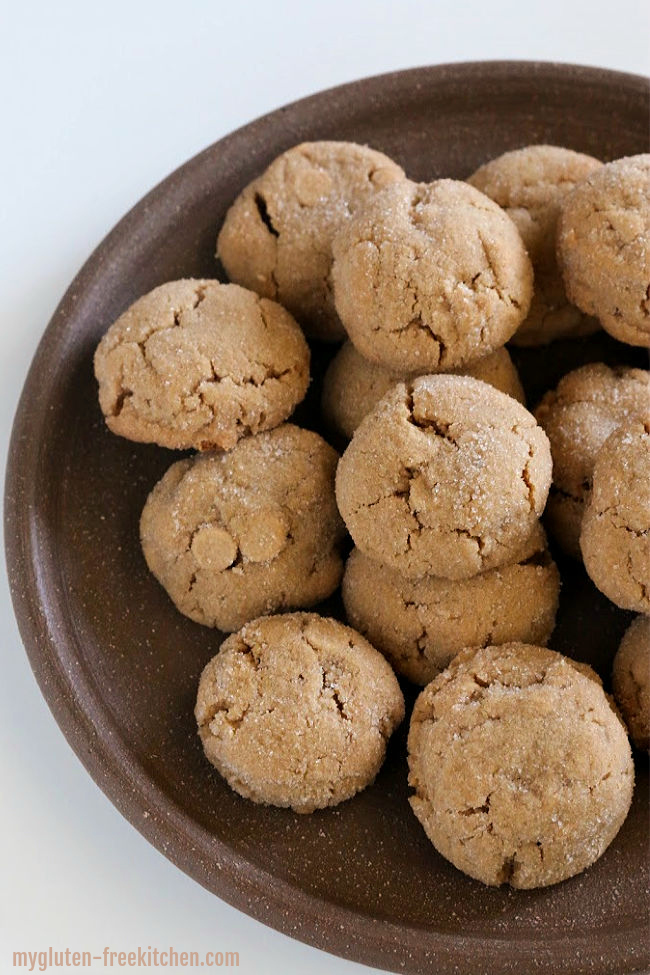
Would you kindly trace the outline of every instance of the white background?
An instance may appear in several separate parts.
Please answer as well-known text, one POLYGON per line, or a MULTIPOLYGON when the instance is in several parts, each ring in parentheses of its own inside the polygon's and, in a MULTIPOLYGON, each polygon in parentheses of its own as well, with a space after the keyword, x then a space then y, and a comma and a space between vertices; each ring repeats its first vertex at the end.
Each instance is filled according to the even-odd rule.
MULTIPOLYGON (((270 109, 325 87, 370 74, 429 63, 500 58, 561 60, 645 73, 650 70, 650 6, 643 0, 547 0, 543 3, 501 0, 469 4, 404 0, 331 0, 327 3, 283 0, 177 2, 122 0, 98 4, 88 1, 2 2, 0 206, 0 432, 3 464, 14 409, 30 359, 59 298, 89 253, 127 209, 173 168, 214 140, 270 109)), ((1 580, 0 775, 0 973, 10 972, 13 950, 72 947, 97 953, 106 945, 127 950, 140 944, 191 950, 239 950, 242 974, 313 973, 351 975, 365 969, 299 944, 258 924, 207 893, 163 858, 117 812, 89 778, 65 742, 40 695, 21 647, 4 576, 1 580)))

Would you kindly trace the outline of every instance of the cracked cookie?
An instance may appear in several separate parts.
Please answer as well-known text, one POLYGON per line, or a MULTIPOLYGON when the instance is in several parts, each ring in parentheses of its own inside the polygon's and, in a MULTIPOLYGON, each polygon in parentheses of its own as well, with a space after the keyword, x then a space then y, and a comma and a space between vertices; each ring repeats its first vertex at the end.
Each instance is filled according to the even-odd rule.
POLYGON ((629 627, 625 633, 613 662, 612 680, 614 695, 627 726, 631 738, 636 747, 646 751, 650 749, 650 616, 638 616, 629 627))
POLYGON ((646 370, 596 363, 583 366, 565 375, 554 390, 547 392, 535 411, 535 416, 549 437, 553 459, 553 482, 545 514, 545 524, 562 549, 576 559, 581 559, 579 540, 586 495, 590 488, 595 459, 606 438, 626 419, 646 415, 650 410, 650 374, 646 370))
POLYGON ((619 340, 637 346, 650 347, 650 153, 619 159, 597 169, 569 195, 563 203, 558 224, 558 257, 569 299, 588 314, 597 316, 605 330, 619 340))
POLYGON ((505 153, 480 167, 467 181, 502 207, 516 224, 534 267, 534 293, 528 314, 510 341, 517 345, 534 346, 546 344, 556 339, 590 334, 599 328, 598 320, 586 315, 568 301, 556 257, 556 233, 561 201, 574 187, 603 164, 593 157, 564 148, 547 145, 534 145, 505 153))
POLYGON ((510 397, 471 377, 434 375, 395 385, 358 427, 337 468, 336 495, 341 514, 359 550, 411 578, 433 575, 460 580, 512 561, 531 534, 543 510, 551 478, 551 458, 547 437, 526 409, 510 397))
POLYGON ((403 170, 382 153, 354 143, 321 141, 301 144, 290 149, 274 160, 264 173, 245 188, 228 211, 217 244, 217 253, 230 279, 286 306, 301 324, 309 337, 328 341, 339 341, 346 336, 334 306, 331 282, 332 242, 336 233, 362 205, 388 184, 405 178, 403 170))
POLYGON ((582 872, 599 858, 617 834, 629 811, 634 781, 634 768, 628 739, 622 721, 604 693, 599 679, 590 668, 541 647, 515 643, 462 652, 420 693, 412 714, 408 743, 412 808, 438 852, 466 874, 490 886, 505 884, 524 889, 551 885, 582 872))
POLYGON ((337 311, 355 347, 368 359, 404 373, 449 371, 496 350, 512 336, 527 314, 532 294, 533 276, 530 261, 515 225, 498 205, 466 183, 445 178, 426 185, 404 180, 387 187, 350 221, 334 240, 333 279, 337 311))
POLYGON ((404 717, 404 701, 396 679, 388 663, 363 637, 339 622, 312 614, 267 616, 250 622, 223 642, 219 653, 207 664, 200 679, 195 715, 206 756, 237 793, 258 803, 291 808, 305 814, 344 801, 371 784, 383 763, 388 739, 404 717))
POLYGON ((269 432, 244 439, 230 453, 197 455, 174 463, 152 491, 142 512, 139 531, 146 563, 180 611, 197 622, 231 632, 258 615, 279 610, 313 605, 330 595, 338 585, 344 568, 340 549, 345 531, 334 498, 334 477, 338 454, 316 434, 285 423, 269 432))
POLYGON ((650 610, 650 409, 644 419, 624 424, 609 437, 598 454, 594 467, 592 489, 585 508, 580 538, 580 544, 586 570, 598 589, 620 608, 648 614, 650 610))
POLYGON ((241 437, 272 428, 285 420, 304 397, 309 383, 309 350, 298 324, 281 306, 240 287, 209 280, 188 280, 165 283, 137 300, 106 332, 95 353, 94 366, 99 388, 99 401, 108 426, 113 432, 131 440, 154 443, 168 448, 231 449, 241 437))
POLYGON ((388 658, 396 671, 416 683, 426 685, 464 648, 519 642, 545 645, 553 630, 558 603, 560 580, 558 570, 548 552, 544 532, 539 524, 514 563, 476 575, 470 579, 453 581, 429 576, 415 582, 374 561, 355 549, 348 558, 342 584, 342 594, 348 621, 388 658))
MULTIPOLYGON (((322 399, 323 414, 330 428, 350 439, 361 421, 376 405, 389 389, 404 377, 378 364, 365 359, 350 341, 344 344, 331 362, 324 379, 322 399)), ((525 397, 519 376, 507 350, 502 348, 461 368, 458 372, 481 380, 524 403, 525 397)))

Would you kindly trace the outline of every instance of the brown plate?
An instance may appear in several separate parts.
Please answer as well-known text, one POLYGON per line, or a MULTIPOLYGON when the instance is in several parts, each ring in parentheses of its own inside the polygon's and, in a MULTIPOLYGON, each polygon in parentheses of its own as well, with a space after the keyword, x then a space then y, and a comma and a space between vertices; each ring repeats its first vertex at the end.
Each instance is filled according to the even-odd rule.
MULTIPOLYGON (((91 257, 65 295, 40 344, 25 385, 14 425, 6 490, 7 555, 15 609, 33 669, 56 720, 91 775, 125 816, 175 864, 231 904, 292 936, 350 958, 398 971, 456 973, 640 971, 648 965, 646 838, 648 765, 640 760, 634 805, 622 831, 600 861, 583 875, 552 888, 528 892, 486 888, 462 875, 436 853, 408 808, 403 728, 374 787, 337 808, 306 817, 249 803, 233 794, 203 759, 191 714, 199 671, 219 645, 219 635, 180 616, 146 569, 138 544, 138 518, 147 493, 175 456, 171 452, 122 440, 107 432, 100 416, 92 370, 92 353, 101 334, 131 301, 163 281, 184 276, 214 276, 213 250, 217 230, 235 194, 279 152, 306 138, 364 141, 396 158, 414 179, 468 175, 478 164, 507 149, 534 142, 558 143, 608 159, 647 150, 649 98, 647 82, 640 77, 566 65, 495 62, 432 67, 372 78, 311 97, 258 120, 208 148, 161 183, 122 220, 91 257)), ((579 568, 563 565, 565 583, 554 647, 594 662, 606 678, 617 641, 629 618, 599 596, 579 568)), ((520 356, 532 396, 564 369, 586 357, 634 357, 634 351, 602 338, 553 348, 552 354, 520 356)), ((309 404, 300 412, 300 423, 318 422, 309 404)), ((314 355, 318 373, 326 353, 314 355)))

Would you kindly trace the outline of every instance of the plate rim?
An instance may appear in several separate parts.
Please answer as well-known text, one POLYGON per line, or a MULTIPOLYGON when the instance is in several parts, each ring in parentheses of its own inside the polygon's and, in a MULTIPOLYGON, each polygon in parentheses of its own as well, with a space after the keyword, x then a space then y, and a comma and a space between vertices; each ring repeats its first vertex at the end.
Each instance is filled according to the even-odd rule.
MULTIPOLYGON (((82 765, 116 808, 155 848, 200 884, 236 908, 291 937, 349 959, 394 970, 418 972, 435 962, 440 975, 459 970, 459 966, 489 965, 493 975, 513 970, 507 960, 501 961, 501 950, 513 944, 513 938, 493 939, 444 933, 375 918, 303 891, 239 855, 186 814, 126 756, 127 749, 96 692, 83 674, 65 673, 56 648, 62 641, 75 644, 74 628, 59 610, 66 597, 59 571, 46 590, 38 566, 42 542, 30 517, 30 479, 38 465, 39 434, 46 424, 51 385, 43 381, 54 359, 65 356, 65 333, 69 315, 81 297, 91 294, 94 278, 106 274, 112 251, 131 235, 146 232, 145 216, 169 210, 171 202, 181 203, 185 179, 198 172, 217 148, 225 155, 236 152, 240 141, 262 133, 290 112, 299 119, 311 114, 314 105, 336 98, 354 101, 360 109, 371 93, 388 84, 403 92, 456 75, 458 81, 489 77, 529 78, 533 75, 586 84, 605 81, 639 94, 649 91, 649 80, 642 75, 562 62, 492 60, 431 65, 374 75, 317 92, 267 113, 219 139, 173 170, 127 212, 93 251, 67 289, 38 344, 16 409, 9 446, 5 487, 5 549, 11 597, 23 645, 42 694, 54 718, 82 765), (208 841, 220 865, 218 883, 209 882, 191 848, 205 848, 208 841)), ((637 926, 610 931, 606 954, 590 935, 559 933, 557 938, 517 938, 520 962, 535 961, 539 971, 579 972, 590 962, 592 971, 623 972, 643 959, 648 963, 646 932, 637 926)))

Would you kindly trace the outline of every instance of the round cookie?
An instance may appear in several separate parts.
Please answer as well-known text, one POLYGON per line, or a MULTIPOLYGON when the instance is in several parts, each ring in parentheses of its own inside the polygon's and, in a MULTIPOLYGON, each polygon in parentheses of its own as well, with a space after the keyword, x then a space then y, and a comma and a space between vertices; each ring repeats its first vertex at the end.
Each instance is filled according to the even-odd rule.
POLYGON ((620 159, 598 168, 564 200, 558 224, 558 257, 569 299, 587 314, 597 316, 605 329, 615 338, 632 345, 650 347, 650 153, 620 159))
POLYGON ((258 615, 282 609, 311 606, 330 595, 338 585, 344 568, 340 551, 344 530, 333 495, 337 453, 316 434, 286 423, 269 432, 242 440, 229 454, 199 454, 173 464, 151 493, 143 510, 140 525, 141 542, 147 564, 180 611, 197 622, 231 632, 258 615))
POLYGON ((514 399, 471 377, 434 375, 395 385, 358 427, 337 468, 336 493, 340 512, 357 546, 363 553, 411 578, 433 575, 460 580, 512 561, 528 539, 543 511, 551 478, 551 457, 547 438, 530 413, 514 399))
POLYGON ((351 143, 322 141, 301 144, 290 149, 274 160, 264 173, 245 188, 228 211, 217 242, 217 253, 229 277, 234 281, 283 304, 293 313, 310 337, 327 341, 339 341, 346 335, 334 307, 331 283, 332 241, 338 231, 362 205, 388 184, 405 178, 403 170, 383 154, 367 147, 351 143))
POLYGON ((300 814, 337 804, 370 785, 384 761, 387 740, 404 717, 404 700, 395 676, 384 658, 361 636, 339 622, 312 614, 290 614, 258 618, 224 641, 219 652, 208 664, 201 675, 195 712, 205 755, 237 793, 258 803, 289 807, 300 814))
POLYGON ((628 813, 633 792, 634 770, 630 747, 623 723, 607 698, 594 671, 555 652, 530 645, 514 643, 463 652, 420 693, 413 710, 408 741, 412 808, 438 852, 466 874, 490 886, 505 884, 524 889, 548 886, 580 873, 599 858, 616 835, 628 813))
POLYGON ((527 249, 534 267, 534 293, 528 314, 511 340, 515 345, 528 346, 544 345, 558 338, 583 336, 594 332, 600 326, 597 320, 584 314, 568 301, 556 257, 556 231, 561 202, 574 187, 602 164, 596 158, 561 147, 546 145, 533 145, 505 153, 482 166, 467 181, 502 207, 515 223, 527 249))
POLYGON ((586 570, 594 583, 609 599, 621 608, 648 614, 650 610, 650 409, 645 419, 624 424, 608 438, 598 455, 594 468, 592 490, 587 502, 582 523, 580 543, 586 570))
POLYGON ((240 287, 207 280, 188 280, 166 283, 137 300, 107 331, 96 350, 94 362, 101 407, 110 430, 131 440, 156 443, 167 448, 231 449, 241 437, 274 427, 287 418, 306 393, 309 381, 309 350, 298 324, 281 306, 240 287))
POLYGON ((342 585, 342 593, 348 621, 388 658, 395 670, 415 683, 426 685, 464 648, 515 642, 527 642, 545 646, 553 630, 559 597, 560 575, 547 550, 544 532, 539 524, 514 563, 479 574, 467 580, 454 581, 428 576, 418 581, 412 581, 370 559, 355 548, 348 559, 342 585))
POLYGON ((629 627, 625 633, 613 662, 612 680, 614 695, 627 726, 631 738, 636 747, 646 751, 650 749, 650 616, 638 616, 629 627))
POLYGON ((405 180, 385 188, 335 237, 333 276, 336 308, 352 342, 364 357, 404 373, 449 371, 490 353, 510 339, 526 316, 532 295, 533 271, 520 235, 510 218, 495 203, 464 182, 446 179, 429 184, 418 184, 405 180))
MULTIPOLYGON (((350 439, 361 421, 376 405, 389 389, 403 377, 378 364, 366 360, 350 342, 345 342, 331 362, 324 379, 322 399, 323 414, 330 428, 350 439)), ((502 347, 494 352, 463 367, 458 372, 481 380, 524 403, 525 397, 519 376, 507 350, 502 347)))
POLYGON ((585 498, 590 488, 595 459, 606 438, 626 419, 646 415, 650 409, 650 374, 645 370, 596 363, 583 366, 564 376, 555 390, 547 392, 535 411, 535 416, 549 437, 553 459, 553 484, 546 509, 545 520, 548 528, 564 551, 575 558, 581 558, 579 541, 585 498))

